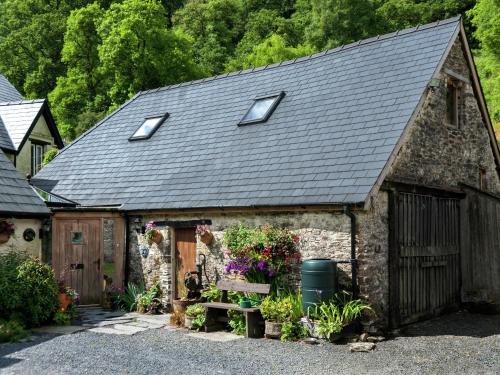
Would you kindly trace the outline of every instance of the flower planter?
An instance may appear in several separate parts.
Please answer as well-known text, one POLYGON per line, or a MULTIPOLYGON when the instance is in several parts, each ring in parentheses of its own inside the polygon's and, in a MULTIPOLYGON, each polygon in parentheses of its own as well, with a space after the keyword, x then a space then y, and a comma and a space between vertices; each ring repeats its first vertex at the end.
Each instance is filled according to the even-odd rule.
POLYGON ((62 312, 66 311, 69 305, 71 305, 72 301, 72 298, 67 293, 63 292, 61 294, 60 292, 58 297, 59 303, 59 311, 63 311, 62 312))
POLYGON ((202 234, 200 234, 200 238, 201 242, 202 242, 206 245, 210 245, 212 242, 214 238, 213 234, 209 231, 207 231, 202 234))
POLYGON ((192 323, 195 318, 187 315, 185 315, 185 322, 184 324, 185 328, 192 329, 193 327, 193 323, 192 323))
POLYGON ((265 323, 265 337, 268 338, 280 338, 282 334, 282 323, 275 322, 266 320, 265 323))

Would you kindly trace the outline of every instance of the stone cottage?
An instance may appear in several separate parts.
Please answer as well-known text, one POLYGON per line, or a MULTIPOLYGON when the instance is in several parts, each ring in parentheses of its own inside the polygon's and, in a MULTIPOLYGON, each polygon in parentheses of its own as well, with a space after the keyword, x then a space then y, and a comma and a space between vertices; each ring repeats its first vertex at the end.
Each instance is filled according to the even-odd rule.
POLYGON ((178 297, 184 271, 193 269, 199 253, 205 253, 210 276, 223 276, 223 251, 220 240, 227 226, 237 223, 255 226, 267 223, 290 228, 299 235, 302 258, 331 258, 349 262, 342 265, 343 275, 350 276, 350 264, 354 268, 359 294, 376 308, 383 326, 397 326, 440 313, 463 302, 476 300, 499 301, 500 234, 500 208, 499 151, 460 17, 454 18, 365 40, 294 60, 141 92, 64 149, 49 165, 42 169, 34 183, 40 188, 79 203, 77 208, 56 211, 53 222, 53 255, 55 267, 62 267, 66 253, 75 254, 84 280, 102 288, 103 267, 113 271, 113 282, 160 280, 165 304, 178 297), (144 224, 153 220, 163 233, 163 242, 149 246, 143 239, 144 224), (198 224, 208 224, 216 239, 209 247, 201 243, 193 228, 198 224))

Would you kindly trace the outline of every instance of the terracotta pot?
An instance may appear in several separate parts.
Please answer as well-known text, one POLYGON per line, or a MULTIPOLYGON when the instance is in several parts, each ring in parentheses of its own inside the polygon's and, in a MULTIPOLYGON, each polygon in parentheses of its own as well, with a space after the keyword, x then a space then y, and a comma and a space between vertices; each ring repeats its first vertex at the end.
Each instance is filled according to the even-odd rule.
POLYGON ((0 233, 0 244, 2 244, 8 242, 8 241, 10 237, 11 236, 7 233, 0 233))
POLYGON ((281 329, 282 331, 282 323, 275 322, 266 320, 265 323, 265 337, 268 338, 280 338, 282 334, 281 329))
POLYGON ((156 229, 152 238, 152 240, 154 243, 159 244, 162 242, 163 238, 163 236, 161 232, 157 230, 156 229))
POLYGON ((209 245, 211 244, 214 238, 213 234, 209 231, 204 232, 206 233, 200 234, 200 239, 204 244, 209 245))
POLYGON ((59 303, 59 310, 62 311, 66 311, 68 307, 72 302, 72 297, 67 294, 63 292, 61 294, 60 292, 58 297, 59 303))

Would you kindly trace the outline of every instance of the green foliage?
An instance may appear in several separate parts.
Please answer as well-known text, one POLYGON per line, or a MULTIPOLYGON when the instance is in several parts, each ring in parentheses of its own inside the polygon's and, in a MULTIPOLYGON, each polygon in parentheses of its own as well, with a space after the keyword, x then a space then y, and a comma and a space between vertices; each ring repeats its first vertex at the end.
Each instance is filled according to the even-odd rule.
POLYGON ((264 319, 280 323, 291 322, 295 322, 299 321, 303 314, 302 311, 302 306, 300 294, 290 294, 283 297, 278 297, 268 296, 261 302, 260 309, 261 313, 264 319))
POLYGON ((41 263, 38 259, 30 257, 24 254, 16 253, 12 252, 4 255, 0 255, 0 318, 9 320, 15 317, 29 327, 33 326, 37 326, 49 320, 55 312, 58 305, 58 286, 52 269, 47 265, 41 263))
POLYGON ((299 321, 287 322, 282 324, 281 331, 281 335, 280 340, 283 342, 290 341, 294 341, 308 336, 308 331, 306 327, 299 321))
POLYGON ((482 48, 476 54, 475 59, 490 113, 498 129, 500 126, 500 2, 497 0, 479 0, 476 5, 468 14, 471 17, 472 23, 476 28, 475 36, 479 41, 482 48))
POLYGON ((121 296, 121 303, 122 307, 128 311, 135 311, 137 307, 137 301, 139 296, 145 292, 145 284, 141 283, 137 285, 131 282, 129 282, 125 291, 121 296))
POLYGON ((187 307, 186 311, 186 315, 190 317, 195 318, 192 321, 193 328, 198 329, 202 328, 204 326, 205 322, 205 308, 200 304, 195 304, 187 307))
POLYGON ((44 153, 42 162, 42 166, 44 166, 54 159, 57 154, 59 150, 56 148, 52 148, 44 153))
POLYGON ((220 300, 222 296, 222 290, 218 289, 215 283, 211 283, 208 289, 203 291, 201 294, 201 297, 206 299, 209 302, 220 301, 220 300))
POLYGON ((349 294, 340 294, 333 302, 323 302, 317 305, 316 306, 311 316, 316 322, 316 333, 321 337, 329 339, 332 334, 340 333, 343 328, 358 318, 366 311, 373 311, 369 305, 359 300, 350 300, 349 294))
POLYGON ((186 315, 191 317, 195 317, 200 314, 204 314, 205 310, 202 304, 197 303, 189 306, 186 309, 186 315))
POLYGON ((196 63, 200 66, 205 74, 214 75, 222 72, 224 68, 224 64, 227 59, 234 52, 234 47, 242 36, 245 18, 243 4, 243 0, 188 0, 184 7, 178 10, 173 17, 173 21, 174 27, 191 37, 194 42, 193 47, 195 52, 194 57, 196 63))
POLYGON ((71 321, 71 315, 66 312, 61 311, 57 311, 54 317, 54 322, 58 325, 69 325, 71 321))
POLYGON ((229 327, 231 328, 231 332, 238 335, 244 335, 246 331, 246 324, 245 317, 243 313, 235 310, 228 310, 227 314, 230 319, 228 322, 229 327))
POLYGON ((159 298, 160 294, 159 283, 155 283, 152 287, 140 294, 136 296, 136 303, 137 311, 141 313, 157 313, 161 305, 161 301, 159 298))
POLYGON ((25 337, 29 334, 25 329, 23 325, 19 321, 15 320, 0 320, 0 343, 5 342, 15 342, 25 337))

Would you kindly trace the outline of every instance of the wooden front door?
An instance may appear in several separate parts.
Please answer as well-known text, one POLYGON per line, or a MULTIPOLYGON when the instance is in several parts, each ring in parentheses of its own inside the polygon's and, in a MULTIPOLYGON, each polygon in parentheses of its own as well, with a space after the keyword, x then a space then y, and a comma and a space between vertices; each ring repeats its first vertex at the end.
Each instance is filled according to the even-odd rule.
POLYGON ((393 326, 414 322, 420 319, 436 315, 446 309, 459 303, 460 295, 460 199, 445 197, 428 194, 419 194, 407 192, 395 192, 393 196, 391 211, 391 250, 390 254, 391 322, 393 326))
POLYGON ((59 212, 54 215, 52 223, 52 264, 56 277, 63 280, 66 285, 76 290, 80 295, 81 305, 100 304, 105 284, 105 278, 118 287, 123 287, 124 271, 125 237, 125 220, 117 213, 83 213, 59 212), (103 235, 105 231, 106 226, 106 236, 103 235))
POLYGON ((80 294, 81 304, 99 304, 101 301, 101 282, 102 278, 101 265, 102 260, 101 233, 101 221, 96 219, 89 219, 85 220, 57 220, 57 236, 53 240, 58 242, 57 252, 53 252, 53 266, 57 277, 63 279, 66 284, 77 291, 80 294))
POLYGON ((187 290, 184 284, 185 274, 188 272, 192 272, 196 271, 196 234, 194 228, 177 228, 175 231, 175 282, 176 287, 175 294, 175 298, 181 298, 187 296, 187 290))

